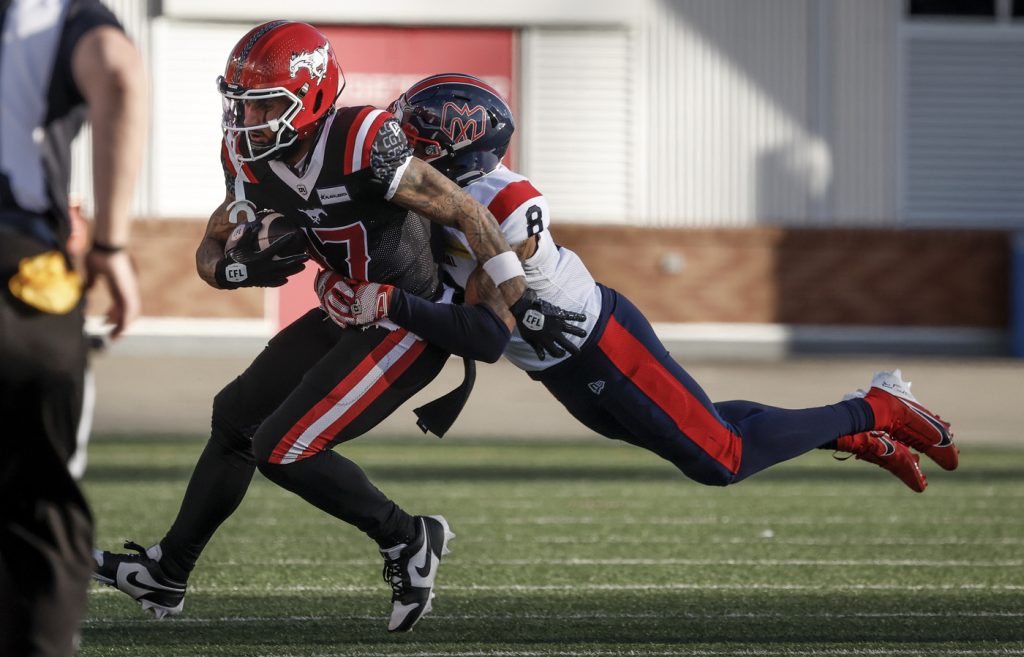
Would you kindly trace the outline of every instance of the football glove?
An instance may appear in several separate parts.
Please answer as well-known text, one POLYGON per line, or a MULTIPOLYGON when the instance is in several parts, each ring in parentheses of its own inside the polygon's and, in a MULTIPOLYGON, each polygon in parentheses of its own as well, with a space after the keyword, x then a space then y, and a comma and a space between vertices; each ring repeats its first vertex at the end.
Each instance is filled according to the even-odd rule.
POLYGON ((321 305, 334 322, 343 327, 368 325, 387 317, 390 309, 391 298, 395 288, 391 285, 359 281, 343 277, 333 272, 321 271, 316 278, 316 289, 321 305))
POLYGON ((301 271, 308 256, 305 252, 282 256, 276 254, 293 250, 294 241, 303 239, 302 234, 296 232, 279 239, 267 248, 248 258, 242 263, 229 256, 225 256, 216 264, 215 277, 220 289, 235 289, 241 287, 279 287, 287 281, 288 277, 301 271))
POLYGON ((582 322, 586 320, 586 316, 580 313, 567 311, 537 297, 536 293, 528 288, 521 297, 510 308, 521 337, 532 346, 540 360, 544 360, 547 354, 559 359, 568 352, 574 355, 580 353, 578 347, 567 338, 565 333, 584 338, 587 334, 585 330, 567 322, 582 322))

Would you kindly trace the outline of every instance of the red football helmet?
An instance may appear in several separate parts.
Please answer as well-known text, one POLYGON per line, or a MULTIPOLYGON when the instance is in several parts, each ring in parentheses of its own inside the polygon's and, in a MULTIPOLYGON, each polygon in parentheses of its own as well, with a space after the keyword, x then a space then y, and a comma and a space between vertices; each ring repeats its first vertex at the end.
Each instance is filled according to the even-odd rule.
POLYGON ((330 43, 320 31, 305 23, 278 20, 265 23, 254 28, 241 38, 229 55, 224 75, 218 78, 218 88, 224 101, 223 129, 241 141, 239 156, 242 161, 262 159, 280 151, 300 139, 314 134, 323 119, 331 113, 344 85, 344 77, 330 43), (259 125, 244 125, 246 103, 285 97, 290 103, 282 114, 259 125), (253 143, 251 132, 269 130, 275 135, 273 142, 266 145, 253 143))

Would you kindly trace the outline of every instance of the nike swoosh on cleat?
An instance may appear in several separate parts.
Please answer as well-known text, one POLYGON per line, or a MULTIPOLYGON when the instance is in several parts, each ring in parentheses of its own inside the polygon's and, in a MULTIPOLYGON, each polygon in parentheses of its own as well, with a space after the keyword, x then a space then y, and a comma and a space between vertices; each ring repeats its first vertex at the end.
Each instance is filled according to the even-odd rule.
POLYGON ((157 583, 143 566, 124 564, 119 570, 117 576, 117 587, 133 597, 138 598, 149 593, 164 591, 174 593, 184 593, 184 587, 169 587, 157 583))
POLYGON ((882 457, 886 457, 890 456, 895 453, 896 449, 893 443, 889 440, 883 435, 879 434, 879 435, 874 436, 884 444, 886 449, 885 453, 878 456, 882 457))
POLYGON ((908 408, 931 425, 936 430, 940 437, 939 442, 932 446, 937 447, 947 447, 951 445, 953 441, 948 431, 944 425, 929 414, 923 411, 907 401, 901 400, 908 408))
POLYGON ((424 553, 425 551, 424 564, 422 567, 417 565, 415 567, 416 572, 420 577, 425 579, 429 577, 433 568, 433 552, 429 548, 427 544, 427 538, 425 535, 424 540, 424 553))

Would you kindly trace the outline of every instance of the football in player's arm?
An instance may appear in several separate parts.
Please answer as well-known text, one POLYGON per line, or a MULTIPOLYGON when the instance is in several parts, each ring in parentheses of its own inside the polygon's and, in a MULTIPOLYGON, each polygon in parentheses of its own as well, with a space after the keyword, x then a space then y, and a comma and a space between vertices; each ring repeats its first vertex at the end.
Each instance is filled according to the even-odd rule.
MULTIPOLYGON (((418 159, 407 156, 406 163, 391 202, 439 224, 459 230, 468 240, 491 284, 486 292, 477 296, 478 305, 468 307, 438 306, 387 283, 371 283, 375 294, 386 294, 387 304, 374 303, 375 316, 360 315, 360 324, 390 316, 398 324, 454 353, 457 344, 462 355, 494 363, 500 356, 516 325, 542 358, 545 352, 561 357, 566 349, 575 352, 575 345, 564 338, 562 334, 584 335, 582 329, 570 323, 583 321, 583 315, 555 307, 527 289, 517 254, 510 250, 496 222, 488 210, 432 167, 418 159), (530 323, 526 320, 540 315, 544 321, 530 323)), ((211 216, 196 255, 198 274, 208 284, 223 289, 251 286, 272 287, 282 285, 288 277, 303 269, 306 256, 296 255, 280 257, 279 253, 291 246, 291 238, 281 240, 245 264, 245 277, 240 279, 231 270, 239 264, 224 253, 224 244, 236 226, 231 213, 236 200, 229 188, 224 200, 211 216)), ((324 269, 318 278, 318 291, 322 299, 327 292, 343 298, 347 283, 366 283, 331 269, 324 269)))

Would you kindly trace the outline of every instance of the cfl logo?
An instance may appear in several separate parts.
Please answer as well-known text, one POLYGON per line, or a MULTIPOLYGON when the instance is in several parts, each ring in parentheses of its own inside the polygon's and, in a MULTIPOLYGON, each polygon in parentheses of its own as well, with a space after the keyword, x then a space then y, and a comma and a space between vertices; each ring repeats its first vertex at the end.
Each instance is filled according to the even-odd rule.
POLYGON ((522 318, 522 323, 526 328, 532 331, 539 331, 543 329, 545 321, 544 315, 533 309, 529 309, 522 318))
POLYGON ((238 283, 247 280, 247 266, 241 263, 231 263, 225 267, 225 277, 228 282, 238 283))

